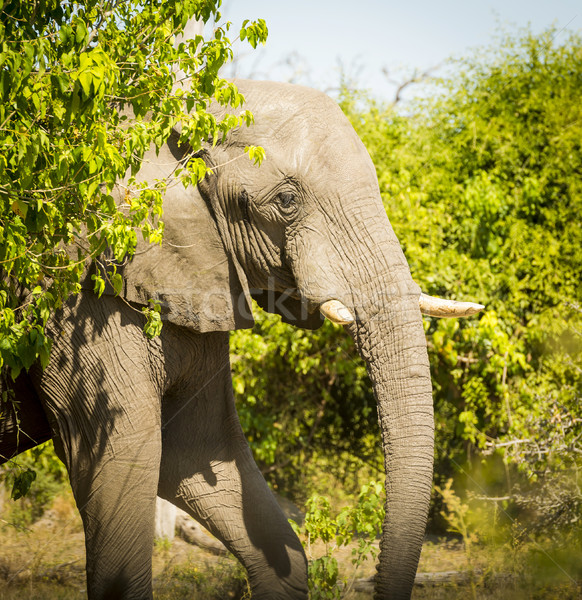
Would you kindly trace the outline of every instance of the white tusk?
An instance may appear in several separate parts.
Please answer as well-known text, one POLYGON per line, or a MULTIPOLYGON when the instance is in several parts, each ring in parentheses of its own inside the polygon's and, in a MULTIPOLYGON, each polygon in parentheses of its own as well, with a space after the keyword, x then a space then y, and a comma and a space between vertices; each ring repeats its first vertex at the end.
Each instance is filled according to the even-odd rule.
POLYGON ((355 319, 349 309, 341 302, 337 300, 329 300, 320 305, 320 311, 324 316, 335 324, 344 325, 352 323, 355 319))
POLYGON ((484 305, 470 302, 461 302, 452 300, 448 300, 434 297, 421 293, 419 300, 420 310, 422 314, 437 317, 465 317, 473 315, 485 308, 484 305))

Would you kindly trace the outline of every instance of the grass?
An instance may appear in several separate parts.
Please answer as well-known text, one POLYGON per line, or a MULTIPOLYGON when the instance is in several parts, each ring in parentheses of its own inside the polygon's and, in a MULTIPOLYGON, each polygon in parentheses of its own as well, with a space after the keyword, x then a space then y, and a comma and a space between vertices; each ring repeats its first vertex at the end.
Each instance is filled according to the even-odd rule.
POLYGON ((156 578, 154 585, 154 597, 158 600, 213 600, 242 599, 247 591, 247 584, 242 567, 231 557, 223 558, 212 564, 201 565, 190 561, 177 564, 168 564, 161 574, 156 578))
MULTIPOLYGON (((472 543, 470 559, 461 538, 432 538, 424 544, 419 571, 426 572, 459 571, 473 573, 469 583, 415 586, 413 600, 580 600, 582 596, 582 568, 579 556, 574 551, 552 549, 541 542, 527 543, 510 547, 472 543), (573 580, 568 579, 564 572, 569 573, 573 580)), ((8 500, 0 519, 0 600, 70 600, 85 599, 84 541, 81 523, 70 494, 63 494, 56 498, 47 516, 28 528, 11 523, 10 506, 8 500)), ((153 557, 154 593, 156 600, 239 600, 249 597, 243 570, 233 557, 218 557, 178 539, 156 544, 153 557)), ((351 560, 351 547, 338 549, 336 554, 343 577, 350 581, 354 576, 351 560)), ((374 562, 367 560, 355 574, 356 579, 372 576, 375 571, 374 562)), ((370 593, 351 591, 344 597, 348 600, 370 600, 370 593)))

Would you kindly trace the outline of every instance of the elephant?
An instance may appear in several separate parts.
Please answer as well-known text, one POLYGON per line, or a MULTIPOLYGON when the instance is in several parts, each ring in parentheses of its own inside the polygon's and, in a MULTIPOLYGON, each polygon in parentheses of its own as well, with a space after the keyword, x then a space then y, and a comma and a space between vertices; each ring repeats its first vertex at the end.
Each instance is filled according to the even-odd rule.
MULTIPOLYGON (((138 177, 146 180, 165 179, 164 213, 165 231, 162 245, 139 245, 133 259, 118 267, 124 278, 121 294, 108 290, 98 299, 88 274, 85 288, 53 316, 47 328, 54 342, 47 368, 33 367, 13 384, 20 415, 6 409, 0 428, 0 454, 4 460, 51 437, 59 458, 65 463, 85 531, 89 599, 151 598, 151 564, 156 494, 186 511, 217 537, 246 568, 254 599, 298 599, 308 597, 306 558, 301 545, 276 502, 255 463, 237 417, 231 382, 228 331, 253 326, 251 299, 295 326, 316 330, 326 317, 345 328, 365 361, 376 398, 386 473, 386 511, 375 583, 376 598, 410 598, 427 520, 433 468, 433 416, 431 383, 421 311, 438 316, 467 316, 483 307, 476 304, 435 299, 420 293, 383 207, 374 166, 360 139, 334 100, 318 91, 288 83, 235 81, 254 117, 254 125, 238 127, 216 144, 207 143, 197 154, 212 170, 195 187, 183 188, 174 172, 194 154, 175 130, 157 155, 153 150, 145 154, 138 177), (141 309, 152 298, 160 303, 164 325, 158 338, 144 337, 141 309), (262 146, 267 156, 259 167, 244 155, 245 146, 262 146)), ((120 200, 126 191, 122 182, 117 187, 120 200)))

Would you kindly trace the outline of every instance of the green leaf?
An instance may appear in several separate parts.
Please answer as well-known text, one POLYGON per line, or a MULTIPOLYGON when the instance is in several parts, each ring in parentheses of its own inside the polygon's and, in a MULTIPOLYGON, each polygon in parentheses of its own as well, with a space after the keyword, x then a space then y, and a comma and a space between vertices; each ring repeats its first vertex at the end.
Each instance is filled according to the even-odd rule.
POLYGON ((101 297, 105 289, 105 281, 101 276, 97 274, 92 274, 91 278, 94 282, 94 288, 93 290, 95 294, 99 297, 101 297))
POLYGON ((146 323, 144 327, 144 332, 148 338, 152 339, 160 335, 162 329, 161 308, 158 303, 154 303, 153 308, 142 308, 142 311, 146 317, 146 323))
MULTIPOLYGON (((31 3, 17 1, 0 22, 0 73, 0 144, 3 150, 0 154, 0 267, 1 335, 0 362, 13 376, 38 359, 43 367, 49 362, 50 344, 42 332, 52 313, 80 289, 79 280, 83 266, 108 248, 119 261, 135 250, 138 229, 146 241, 161 243, 164 228, 161 222, 163 185, 144 181, 144 195, 116 204, 111 191, 128 170, 138 171, 143 154, 153 145, 162 146, 176 122, 184 122, 181 143, 190 145, 195 153, 211 137, 217 140, 238 123, 236 116, 218 126, 215 117, 206 110, 215 96, 238 106, 242 100, 235 87, 219 77, 219 71, 232 57, 232 45, 226 34, 230 26, 218 27, 210 39, 196 38, 196 44, 184 44, 177 53, 170 34, 195 15, 218 19, 220 0, 204 2, 170 3, 89 3, 91 7, 63 2, 39 11, 31 3), (189 115, 184 115, 184 101, 176 98, 173 74, 179 70, 196 75, 186 101, 189 115), (124 110, 132 104, 136 115, 129 127, 124 110), (34 290, 30 296, 15 294, 16 290, 34 290), (78 242, 70 255, 63 249, 78 242), (101 195, 100 184, 107 188, 101 195)), ((195 161, 179 175, 184 186, 196 184, 207 172, 203 161, 195 161)), ((160 311, 152 310, 146 323, 147 335, 157 335, 161 327, 160 311)), ((106 288, 104 278, 94 275, 94 292, 100 297, 106 288)), ((113 274, 111 283, 117 293, 123 288, 119 276, 113 274)))
POLYGON ((111 284, 114 289, 115 294, 118 295, 122 292, 123 286, 123 279, 121 274, 119 273, 114 273, 109 276, 111 284))
POLYGON ((90 71, 83 71, 78 74, 78 80, 80 83, 84 93, 86 97, 90 97, 92 92, 93 76, 90 71))
POLYGON ((28 205, 23 199, 17 198, 12 204, 12 210, 18 215, 23 218, 27 218, 26 217, 28 210, 28 205))
POLYGON ((28 468, 15 476, 11 493, 11 497, 13 500, 17 500, 25 496, 28 492, 32 484, 36 478, 36 472, 30 468, 28 468))
POLYGON ((254 164, 260 166, 266 155, 265 150, 261 147, 257 147, 252 145, 245 147, 245 151, 248 155, 250 159, 254 161, 254 164))

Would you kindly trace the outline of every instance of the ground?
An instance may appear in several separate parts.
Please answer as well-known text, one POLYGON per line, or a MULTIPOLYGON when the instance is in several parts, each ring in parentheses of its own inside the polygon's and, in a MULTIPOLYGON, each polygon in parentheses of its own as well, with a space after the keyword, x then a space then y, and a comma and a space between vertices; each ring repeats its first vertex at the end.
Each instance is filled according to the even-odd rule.
MULTIPOLYGON (((70 495, 57 496, 48 514, 30 527, 16 527, 0 517, 0 600, 73 600, 86 598, 84 564, 84 543, 81 522, 70 495)), ((511 564, 503 574, 503 565, 490 566, 491 555, 474 549, 470 558, 460 539, 431 538, 424 543, 419 572, 425 573, 459 572, 456 583, 415 585, 413 600, 459 600, 463 599, 508 600, 573 600, 582 598, 580 583, 565 581, 538 585, 534 590, 522 577, 511 573, 511 564)), ((215 555, 176 538, 173 542, 157 542, 154 552, 154 597, 158 600, 219 600, 245 598, 246 585, 243 571, 234 558, 215 555)), ((348 600, 370 600, 371 593, 354 591, 354 583, 373 574, 375 569, 373 561, 367 561, 354 573, 351 561, 353 547, 346 547, 334 551, 340 566, 340 573, 351 589, 341 595, 348 600)), ((313 557, 322 555, 324 548, 316 546, 309 550, 313 557)))

